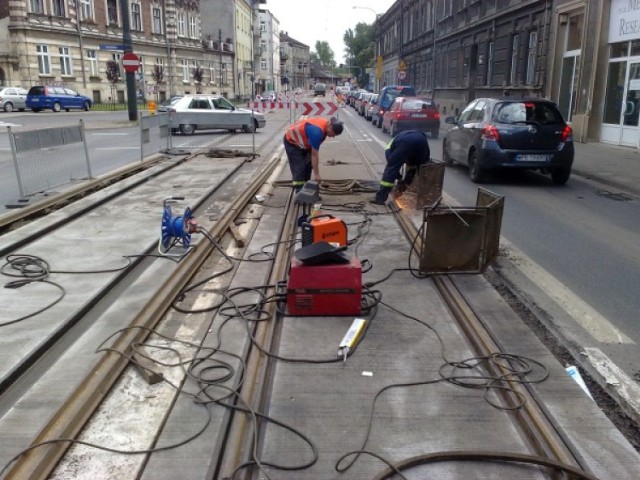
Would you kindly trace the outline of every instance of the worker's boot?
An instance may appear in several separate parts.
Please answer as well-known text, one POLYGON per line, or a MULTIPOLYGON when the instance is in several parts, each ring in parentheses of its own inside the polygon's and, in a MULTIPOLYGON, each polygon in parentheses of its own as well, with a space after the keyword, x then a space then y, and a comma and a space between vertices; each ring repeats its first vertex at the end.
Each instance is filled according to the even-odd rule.
POLYGON ((383 187, 381 186, 374 198, 370 199, 370 203, 376 204, 379 205, 384 205, 386 202, 391 189, 390 187, 383 187))

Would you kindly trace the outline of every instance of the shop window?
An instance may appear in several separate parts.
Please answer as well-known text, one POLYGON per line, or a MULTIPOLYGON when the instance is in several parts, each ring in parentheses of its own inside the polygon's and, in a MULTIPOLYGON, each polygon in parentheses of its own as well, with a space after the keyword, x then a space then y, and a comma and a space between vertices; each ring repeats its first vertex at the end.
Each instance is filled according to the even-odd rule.
POLYGON ((609 58, 619 58, 628 56, 628 46, 629 46, 628 42, 620 42, 618 43, 614 43, 610 45, 610 53, 609 58))

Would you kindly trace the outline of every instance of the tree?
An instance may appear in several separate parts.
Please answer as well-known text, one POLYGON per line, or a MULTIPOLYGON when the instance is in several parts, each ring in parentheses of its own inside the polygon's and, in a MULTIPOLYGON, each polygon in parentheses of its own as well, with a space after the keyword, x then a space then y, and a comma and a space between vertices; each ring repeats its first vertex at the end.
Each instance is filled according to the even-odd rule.
POLYGON ((315 48, 315 53, 321 64, 326 67, 335 67, 336 65, 333 51, 329 45, 327 41, 316 41, 315 48))
POLYGON ((373 26, 362 22, 356 25, 355 30, 349 29, 345 32, 343 39, 346 47, 345 54, 349 66, 354 67, 354 72, 357 76, 359 85, 367 85, 369 80, 366 71, 366 67, 375 67, 375 32, 373 26))
POLYGON ((195 81, 196 89, 196 93, 200 94, 201 92, 202 94, 202 82, 204 74, 203 70, 202 69, 199 65, 196 65, 193 71, 194 83, 195 81))
POLYGON ((111 60, 106 62, 106 74, 107 78, 110 83, 111 93, 111 101, 115 110, 115 105, 116 101, 115 96, 116 87, 115 84, 120 80, 121 76, 120 69, 118 64, 115 60, 111 60))

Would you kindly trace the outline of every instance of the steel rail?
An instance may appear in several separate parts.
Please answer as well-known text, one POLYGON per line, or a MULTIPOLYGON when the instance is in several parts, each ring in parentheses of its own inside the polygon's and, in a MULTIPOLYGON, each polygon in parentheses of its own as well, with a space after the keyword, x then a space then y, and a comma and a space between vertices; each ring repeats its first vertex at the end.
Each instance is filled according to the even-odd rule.
MULTIPOLYGON (((128 360, 116 352, 127 352, 132 344, 144 342, 149 333, 170 308, 176 296, 187 286, 189 281, 209 256, 215 247, 208 242, 201 242, 194 249, 178 266, 174 274, 170 276, 132 321, 129 329, 125 330, 114 342, 111 347, 113 351, 106 351, 82 381, 69 396, 63 405, 41 430, 31 443, 32 446, 49 442, 24 454, 20 457, 9 471, 5 478, 19 480, 27 478, 32 480, 47 479, 73 442, 67 441, 55 441, 61 439, 74 439, 84 427, 129 364, 128 360)), ((211 237, 218 238, 224 234, 243 207, 247 205, 273 172, 280 160, 279 156, 275 155, 247 187, 228 206, 208 232, 211 237)))
MULTIPOLYGON (((537 399, 519 382, 506 380, 512 393, 508 392, 504 389, 499 389, 497 394, 508 407, 515 407, 517 397, 525 399, 524 406, 510 411, 531 449, 537 454, 568 465, 581 468, 577 454, 571 450, 562 437, 553 421, 546 416, 538 404, 537 399)), ((482 321, 475 313, 456 285, 454 280, 448 275, 435 275, 431 278, 437 290, 452 313, 458 324, 478 356, 486 356, 498 353, 504 353, 485 327, 482 321)), ((395 212, 396 219, 410 242, 414 242, 416 251, 421 251, 421 238, 416 238, 418 232, 412 221, 400 212, 395 212)), ((488 374, 508 379, 511 372, 499 364, 488 374)))
MULTIPOLYGON (((254 338, 259 348, 252 347, 246 360, 247 369, 241 392, 241 396, 249 406, 256 411, 263 412, 268 398, 268 380, 271 376, 274 363, 270 356, 264 354, 261 350, 272 351, 276 348, 277 331, 281 326, 281 322, 273 321, 276 317, 276 302, 264 307, 272 321, 267 322, 258 322, 254 331, 254 338)), ((252 428, 258 429, 260 425, 249 425, 249 417, 244 413, 234 413, 227 437, 227 451, 222 460, 218 475, 213 478, 229 478, 238 465, 251 461, 252 446, 253 438, 250 432, 252 428)), ((278 242, 279 247, 269 277, 267 284, 274 285, 284 278, 289 268, 287 241, 294 238, 296 230, 297 207, 292 205, 293 196, 290 195, 278 242)), ((248 479, 251 475, 251 469, 243 473, 248 479)))

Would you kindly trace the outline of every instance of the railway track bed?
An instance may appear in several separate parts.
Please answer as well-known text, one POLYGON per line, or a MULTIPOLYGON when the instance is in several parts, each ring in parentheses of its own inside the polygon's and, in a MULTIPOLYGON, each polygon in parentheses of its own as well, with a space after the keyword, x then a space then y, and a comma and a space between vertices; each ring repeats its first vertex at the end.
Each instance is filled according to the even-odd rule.
MULTIPOLYGON (((640 466, 638 454, 480 274, 421 278, 410 267, 410 244, 419 216, 367 204, 368 195, 351 191, 323 193, 323 210, 346 221, 351 244, 347 252, 364 263, 366 333, 346 359, 337 356, 338 346, 354 316, 305 317, 288 315, 281 294, 291 256, 300 245, 296 221, 300 212, 287 188, 273 187, 284 166, 277 152, 249 164, 237 159, 215 159, 197 156, 172 170, 164 180, 154 179, 44 237, 37 243, 20 246, 19 251, 49 259, 53 270, 65 270, 91 259, 85 269, 118 268, 108 273, 56 274, 70 294, 43 314, 3 328, 3 390, 0 399, 0 465, 5 465, 19 455, 3 473, 3 478, 116 479, 234 478, 309 479, 439 478, 456 479, 508 478, 529 479, 561 478, 563 469, 578 478, 633 478, 640 466), (178 262, 149 256, 157 245, 161 203, 169 191, 194 207, 201 227, 194 251, 178 262), (99 398, 86 401, 86 415, 74 398, 103 389, 99 398), (61 335, 60 324, 79 310, 84 314, 61 335), (120 364, 110 375, 98 367, 104 359, 120 364), (51 336, 58 336, 47 351, 29 358, 51 336), (73 436, 58 434, 72 417, 73 436), (87 392, 98 374, 109 380, 87 392), (117 339, 129 336, 134 340, 121 350, 117 339), (42 441, 50 442, 20 456, 23 450, 42 441)), ((347 139, 327 145, 330 155, 353 162, 335 173, 336 178, 369 178, 381 162, 347 139)), ((35 305, 15 297, 11 312, 3 311, 5 322, 35 305)), ((44 284, 38 295, 51 295, 44 284)))

